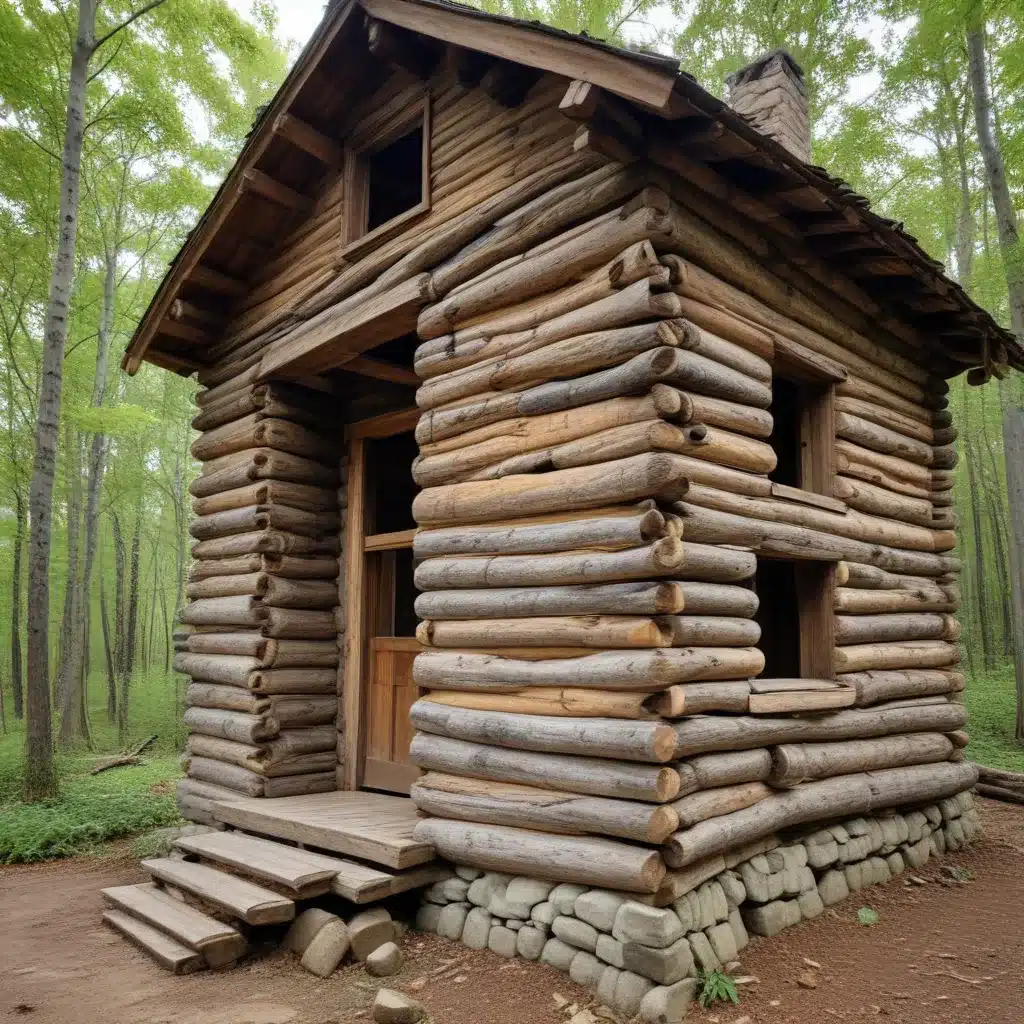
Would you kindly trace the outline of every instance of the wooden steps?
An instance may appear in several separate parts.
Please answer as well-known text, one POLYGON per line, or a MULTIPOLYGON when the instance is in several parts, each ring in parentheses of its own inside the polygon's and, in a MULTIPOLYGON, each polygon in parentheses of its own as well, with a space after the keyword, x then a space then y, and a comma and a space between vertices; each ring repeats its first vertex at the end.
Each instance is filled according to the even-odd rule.
POLYGON ((217 920, 178 900, 151 883, 105 888, 101 893, 109 905, 165 934, 201 954, 207 966, 222 967, 235 962, 247 949, 246 939, 233 927, 217 920))
POLYGON ((163 967, 175 974, 188 974, 206 966, 203 954, 182 944, 168 934, 121 910, 109 909, 103 912, 102 921, 118 932, 136 946, 147 953, 163 967))
POLYGON ((251 798, 212 804, 212 813, 217 820, 247 831, 281 838, 356 857, 396 869, 404 869, 427 863, 435 858, 434 846, 414 839, 412 833, 418 819, 415 807, 409 799, 359 791, 337 791, 329 793, 271 799, 251 798))
POLYGON ((292 899, 236 876, 202 864, 181 860, 160 858, 141 861, 142 868, 159 881, 190 893, 208 904, 252 925, 262 925, 288 922, 295 917, 295 905, 292 899))

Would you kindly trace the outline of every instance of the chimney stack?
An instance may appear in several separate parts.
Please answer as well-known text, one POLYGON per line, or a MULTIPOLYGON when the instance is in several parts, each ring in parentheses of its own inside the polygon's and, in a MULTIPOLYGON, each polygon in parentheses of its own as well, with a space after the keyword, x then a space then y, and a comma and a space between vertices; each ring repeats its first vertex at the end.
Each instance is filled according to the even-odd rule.
POLYGON ((781 145, 803 161, 809 162, 811 157, 811 138, 808 95, 802 69, 788 52, 781 48, 764 55, 727 77, 730 105, 739 113, 743 114, 755 129, 773 138, 781 145))

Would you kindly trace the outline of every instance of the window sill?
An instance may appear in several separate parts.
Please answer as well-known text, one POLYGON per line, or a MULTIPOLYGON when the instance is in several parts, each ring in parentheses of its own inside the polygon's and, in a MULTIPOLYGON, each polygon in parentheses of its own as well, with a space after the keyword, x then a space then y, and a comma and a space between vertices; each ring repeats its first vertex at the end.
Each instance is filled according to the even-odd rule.
POLYGON ((357 260, 373 247, 389 240, 410 226, 414 222, 429 213, 431 204, 423 202, 343 246, 340 253, 341 260, 350 263, 357 260))

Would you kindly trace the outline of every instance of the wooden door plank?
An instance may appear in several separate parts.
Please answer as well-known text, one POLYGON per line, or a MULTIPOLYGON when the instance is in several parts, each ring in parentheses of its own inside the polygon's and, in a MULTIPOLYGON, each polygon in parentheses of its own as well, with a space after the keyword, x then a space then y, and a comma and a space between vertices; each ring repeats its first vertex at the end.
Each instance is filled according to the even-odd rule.
POLYGON ((345 732, 344 737, 345 754, 344 785, 347 790, 355 790, 360 786, 363 758, 363 670, 365 639, 365 559, 364 549, 366 488, 365 471, 365 444, 362 438, 354 438, 349 445, 348 510, 346 520, 345 575, 347 592, 345 609, 346 619, 344 675, 343 691, 345 732))

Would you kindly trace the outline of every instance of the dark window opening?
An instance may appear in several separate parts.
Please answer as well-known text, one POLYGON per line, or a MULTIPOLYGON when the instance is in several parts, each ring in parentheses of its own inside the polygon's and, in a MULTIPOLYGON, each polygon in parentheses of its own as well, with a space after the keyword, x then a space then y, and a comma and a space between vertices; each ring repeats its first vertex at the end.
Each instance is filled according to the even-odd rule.
POLYGON ((804 487, 802 468, 802 422, 805 399, 804 390, 800 385, 781 377, 772 377, 773 399, 769 410, 773 417, 773 431, 769 441, 777 457, 777 466, 769 476, 772 482, 798 488, 804 487))
POLYGON ((411 548, 395 550, 394 625, 393 635, 399 637, 414 637, 419 620, 414 609, 415 600, 419 593, 414 584, 414 567, 413 552, 411 548))
POLYGON ((418 453, 418 446, 412 432, 366 441, 366 462, 369 474, 368 479, 366 534, 370 535, 402 531, 415 528, 416 524, 412 514, 412 503, 419 489, 412 477, 412 464, 418 453))
POLYGON ((756 620, 762 631, 759 646, 765 657, 765 667, 761 675, 766 678, 801 678, 800 645, 800 623, 795 562, 790 561, 758 559, 755 588, 759 598, 759 605, 756 620))
POLYGON ((413 131, 376 151, 366 155, 368 181, 367 186, 367 202, 368 218, 366 230, 369 232, 419 205, 423 196, 423 129, 421 124, 413 131))

